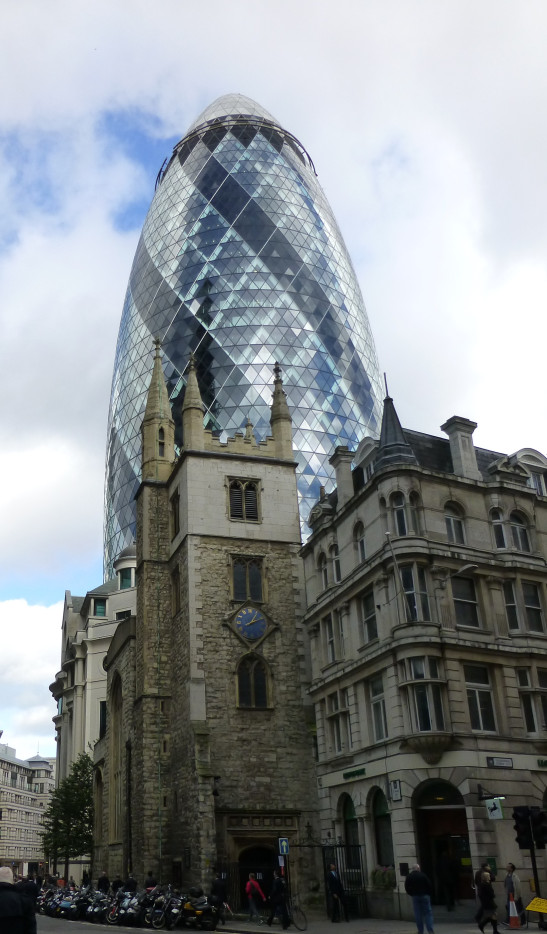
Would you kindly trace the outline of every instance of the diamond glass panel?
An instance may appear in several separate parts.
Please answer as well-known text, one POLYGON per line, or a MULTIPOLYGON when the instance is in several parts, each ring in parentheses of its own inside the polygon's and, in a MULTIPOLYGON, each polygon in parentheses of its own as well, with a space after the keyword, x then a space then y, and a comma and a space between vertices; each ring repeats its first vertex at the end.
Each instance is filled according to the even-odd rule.
POLYGON ((195 353, 199 385, 206 409, 205 424, 226 436, 243 429, 249 415, 258 439, 268 436, 273 364, 279 361, 293 421, 302 521, 306 519, 322 485, 329 485, 335 475, 328 461, 336 443, 355 447, 366 432, 377 437, 380 421, 381 386, 373 339, 353 267, 330 207, 316 177, 312 161, 298 140, 256 103, 240 95, 228 95, 213 102, 194 123, 162 172, 138 245, 125 298, 115 358, 107 438, 104 541, 105 575, 111 574, 112 561, 135 536, 135 493, 140 479, 140 429, 152 365, 154 337, 162 341, 163 363, 176 425, 176 442, 181 443, 180 411, 185 385, 184 372, 191 352, 195 353))

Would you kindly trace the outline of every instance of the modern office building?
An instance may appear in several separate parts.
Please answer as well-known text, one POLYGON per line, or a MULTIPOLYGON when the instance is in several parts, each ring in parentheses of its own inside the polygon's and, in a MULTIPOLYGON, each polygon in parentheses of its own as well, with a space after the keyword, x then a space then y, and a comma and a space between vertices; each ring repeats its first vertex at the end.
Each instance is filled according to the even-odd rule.
MULTIPOLYGON (((547 806, 547 456, 527 448, 509 456, 473 445, 474 422, 454 416, 443 425, 444 438, 401 429, 391 398, 385 400, 380 441, 365 438, 354 453, 340 446, 332 456, 337 486, 314 506, 309 517, 313 533, 303 547, 312 667, 311 693, 316 714, 322 842, 336 841, 347 888, 366 892, 370 914, 410 918, 411 904, 404 890, 404 873, 418 861, 434 882, 434 901, 440 906, 473 898, 472 874, 486 858, 500 870, 510 859, 524 882, 531 876, 530 853, 517 847, 511 814, 515 805, 547 806)), ((503 872, 497 882, 499 899, 504 899, 503 872)), ((538 854, 541 878, 545 870, 544 850, 538 854)))
POLYGON ((335 218, 317 179, 311 158, 298 140, 255 102, 237 94, 219 98, 195 121, 159 173, 156 192, 143 227, 130 276, 119 332, 114 368, 107 439, 104 540, 106 577, 110 576, 113 558, 135 538, 135 496, 140 477, 140 425, 143 418, 153 338, 161 339, 168 391, 175 421, 177 450, 181 443, 181 413, 190 351, 195 355, 198 381, 205 406, 204 425, 224 437, 242 429, 249 418, 259 439, 269 434, 270 374, 276 360, 283 366, 285 385, 291 401, 301 509, 304 518, 332 473, 328 457, 336 444, 356 445, 366 432, 374 435, 378 431, 381 395, 375 349, 361 293, 335 218))
POLYGON ((0 865, 9 865, 17 876, 29 873, 43 873, 45 867, 44 858, 44 851, 41 835, 43 828, 43 814, 49 803, 49 796, 55 785, 55 770, 53 760, 36 755, 27 760, 17 758, 15 748, 0 743, 0 865))

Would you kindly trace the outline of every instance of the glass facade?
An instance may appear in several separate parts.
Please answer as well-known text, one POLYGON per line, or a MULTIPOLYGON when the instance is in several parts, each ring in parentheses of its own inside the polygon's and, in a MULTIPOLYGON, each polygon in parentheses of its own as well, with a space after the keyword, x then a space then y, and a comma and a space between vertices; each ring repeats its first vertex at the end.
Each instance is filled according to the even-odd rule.
POLYGON ((298 484, 303 520, 319 495, 319 486, 328 484, 335 476, 328 462, 336 444, 356 445, 366 432, 377 436, 380 422, 381 388, 375 349, 361 293, 345 246, 309 156, 300 143, 255 102, 237 94, 215 100, 190 128, 158 175, 156 192, 143 227, 130 276, 121 321, 114 366, 107 441, 104 540, 106 573, 118 553, 135 537, 135 495, 140 473, 140 430, 152 365, 154 337, 162 341, 164 371, 175 418, 177 444, 181 443, 181 411, 189 353, 194 351, 207 426, 227 437, 251 420, 258 440, 269 435, 273 364, 279 361, 292 417, 298 484))

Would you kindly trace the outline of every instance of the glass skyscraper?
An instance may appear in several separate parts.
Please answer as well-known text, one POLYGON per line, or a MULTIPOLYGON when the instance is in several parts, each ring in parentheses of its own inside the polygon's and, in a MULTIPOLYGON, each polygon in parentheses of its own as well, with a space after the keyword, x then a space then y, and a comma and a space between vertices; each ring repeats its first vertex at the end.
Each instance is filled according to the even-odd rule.
POLYGON ((258 439, 268 436, 274 362, 279 361, 292 416, 302 518, 334 475, 328 461, 337 443, 355 446, 365 433, 379 433, 381 388, 374 344, 361 294, 350 259, 311 160, 301 143, 255 102, 240 95, 226 95, 210 105, 192 125, 158 175, 156 191, 143 228, 132 267, 120 325, 113 375, 107 440, 104 543, 105 572, 121 549, 135 537, 135 495, 140 473, 140 429, 152 365, 154 337, 161 338, 164 368, 180 444, 180 417, 189 353, 194 352, 207 426, 227 436, 243 428, 249 418, 258 439))

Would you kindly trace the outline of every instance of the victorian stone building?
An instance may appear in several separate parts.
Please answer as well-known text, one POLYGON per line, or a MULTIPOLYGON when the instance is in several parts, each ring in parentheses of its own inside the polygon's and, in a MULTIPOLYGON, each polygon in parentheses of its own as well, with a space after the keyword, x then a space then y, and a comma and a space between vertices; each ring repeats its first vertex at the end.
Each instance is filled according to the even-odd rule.
POLYGON ((49 689, 57 703, 57 715, 54 719, 56 734, 56 778, 58 783, 67 777, 73 763, 82 752, 88 752, 106 730, 106 673, 102 664, 119 621, 135 615, 136 599, 135 578, 136 548, 134 544, 125 548, 114 563, 115 577, 90 591, 83 597, 65 591, 62 622, 60 669, 49 689))
POLYGON ((208 882, 215 867, 224 869, 236 897, 250 869, 262 873, 266 886, 278 860, 280 838, 288 840, 292 876, 307 889, 318 877, 312 849, 298 845, 315 833, 317 799, 313 745, 313 706, 309 702, 306 633, 302 625, 304 606, 299 519, 290 415, 279 370, 275 374, 271 412, 271 437, 257 443, 250 421, 245 431, 224 443, 203 428, 203 410, 194 363, 190 362, 182 411, 183 443, 180 456, 175 458, 174 427, 158 345, 142 430, 142 479, 137 496, 137 615, 119 623, 106 657, 108 712, 106 734, 96 746, 96 866, 124 874, 131 870, 141 882, 149 869, 161 880, 186 884, 208 882))
POLYGON ((457 876, 457 898, 472 898, 471 875, 483 859, 515 862, 523 879, 530 874, 529 853, 516 848, 511 811, 516 804, 547 805, 547 535, 546 458, 536 450, 522 450, 510 457, 473 446, 474 422, 453 416, 442 427, 447 439, 401 429, 391 398, 386 398, 380 442, 366 438, 354 454, 339 446, 331 459, 336 471, 336 490, 323 495, 310 514, 312 534, 303 549, 308 610, 305 619, 311 642, 312 666, 311 694, 317 719, 318 769, 322 843, 337 845, 347 885, 368 890, 368 912, 400 917, 411 909, 402 884, 409 865, 418 861, 435 882, 435 901, 443 902, 446 868, 457 876))

